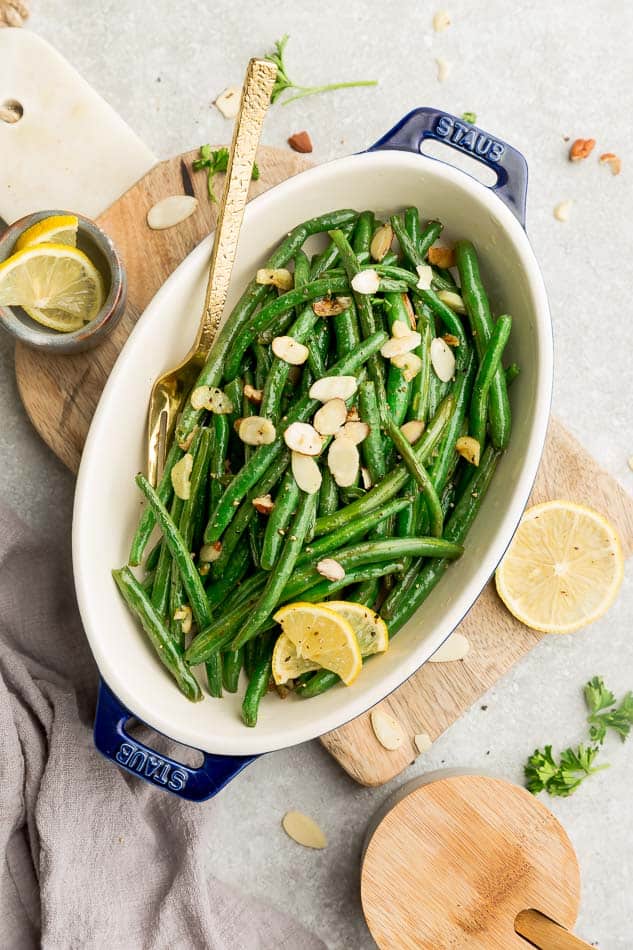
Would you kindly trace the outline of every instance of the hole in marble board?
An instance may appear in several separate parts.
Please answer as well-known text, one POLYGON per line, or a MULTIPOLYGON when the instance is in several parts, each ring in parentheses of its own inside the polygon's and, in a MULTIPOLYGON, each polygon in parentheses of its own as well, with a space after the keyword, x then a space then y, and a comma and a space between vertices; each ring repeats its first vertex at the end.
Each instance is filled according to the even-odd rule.
POLYGON ((0 104, 0 120, 1 120, 8 124, 15 124, 23 117, 24 111, 22 104, 14 99, 8 99, 0 104))

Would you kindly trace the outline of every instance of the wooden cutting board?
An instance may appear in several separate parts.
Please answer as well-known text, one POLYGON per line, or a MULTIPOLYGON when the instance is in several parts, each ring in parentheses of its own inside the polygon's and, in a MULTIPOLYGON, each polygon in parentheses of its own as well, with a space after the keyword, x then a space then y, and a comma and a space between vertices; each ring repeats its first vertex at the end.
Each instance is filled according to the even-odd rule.
MULTIPOLYGON (((71 356, 53 356, 16 345, 16 372, 19 391, 32 423, 53 451, 71 470, 76 472, 92 415, 110 370, 133 325, 169 274, 215 225, 217 206, 207 199, 205 174, 190 171, 195 151, 158 164, 97 219, 117 245, 127 270, 129 289, 127 312, 109 338, 94 350, 71 356), (154 203, 167 195, 184 192, 197 195, 200 204, 195 214, 175 228, 152 232, 146 225, 146 213, 154 203)), ((322 738, 323 744, 355 780, 365 785, 380 785, 401 772, 416 757, 413 736, 424 731, 434 740, 539 640, 539 635, 521 626, 505 611, 490 584, 460 626, 472 646, 466 660, 445 664, 427 664, 381 704, 400 720, 410 738, 398 751, 388 752, 376 741, 366 714, 322 738)), ((531 502, 565 496, 589 504, 608 515, 619 531, 627 557, 633 552, 633 501, 612 477, 605 473, 556 419, 552 421, 542 464, 531 502)), ((251 185, 251 198, 310 166, 306 159, 290 151, 262 147, 257 159, 262 177, 251 185)))

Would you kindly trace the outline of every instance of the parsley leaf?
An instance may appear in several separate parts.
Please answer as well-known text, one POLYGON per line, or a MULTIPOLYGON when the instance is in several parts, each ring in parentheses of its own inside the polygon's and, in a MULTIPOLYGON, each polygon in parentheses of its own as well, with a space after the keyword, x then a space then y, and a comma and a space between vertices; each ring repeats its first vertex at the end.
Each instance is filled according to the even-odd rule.
POLYGON ((462 113, 462 119, 470 124, 476 124, 477 120, 477 115, 473 112, 467 111, 462 113))
MULTIPOLYGON (((199 157, 192 162, 192 167, 194 171, 207 170, 207 186, 209 198, 213 202, 217 201, 213 192, 213 181, 215 173, 225 173, 228 167, 229 153, 228 148, 224 147, 212 152, 210 144, 200 146, 199 157)), ((258 180, 260 176, 258 166, 254 162, 251 177, 252 180, 258 180)))
POLYGON ((603 677, 594 676, 584 687, 584 695, 589 710, 592 714, 615 704, 616 699, 613 693, 605 687, 603 677))
POLYGON ((533 795, 544 790, 553 796, 566 797, 573 793, 586 777, 609 766, 605 764, 594 767, 593 763, 599 751, 599 747, 580 745, 576 749, 568 748, 561 753, 557 763, 554 757, 551 746, 545 746, 544 750, 536 750, 525 765, 526 786, 533 795))
POLYGON ((282 38, 276 41, 272 50, 263 57, 277 66, 277 75, 271 95, 271 102, 274 103, 284 91, 293 89, 297 90, 297 94, 285 99, 282 104, 286 105, 293 101, 315 94, 338 89, 365 86, 377 86, 377 80, 368 80, 334 83, 313 87, 306 87, 295 84, 289 77, 284 60, 285 48, 289 38, 287 33, 282 38))

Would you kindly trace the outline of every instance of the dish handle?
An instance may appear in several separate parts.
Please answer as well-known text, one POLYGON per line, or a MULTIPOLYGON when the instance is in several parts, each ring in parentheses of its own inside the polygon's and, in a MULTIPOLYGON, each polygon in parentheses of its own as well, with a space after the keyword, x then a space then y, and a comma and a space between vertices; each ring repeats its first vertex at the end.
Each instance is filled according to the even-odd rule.
POLYGON ((510 208, 524 229, 525 222, 528 171, 526 159, 518 150, 483 130, 449 113, 433 108, 417 108, 406 115, 388 132, 366 151, 393 149, 420 153, 423 142, 428 139, 433 139, 467 155, 491 169, 497 176, 496 184, 488 187, 510 208))
POLYGON ((131 774, 187 800, 199 802, 207 800, 215 795, 248 764, 258 756, 226 756, 203 753, 205 759, 199 768, 192 768, 157 752, 130 735, 125 728, 129 720, 136 717, 122 704, 102 678, 99 688, 94 728, 94 742, 98 751, 131 774))

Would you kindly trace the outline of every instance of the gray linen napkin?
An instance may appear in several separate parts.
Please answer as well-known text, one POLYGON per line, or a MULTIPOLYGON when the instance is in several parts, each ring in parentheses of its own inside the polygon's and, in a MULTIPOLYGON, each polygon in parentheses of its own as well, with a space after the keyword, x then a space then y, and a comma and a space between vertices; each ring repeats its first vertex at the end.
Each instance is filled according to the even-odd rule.
POLYGON ((221 950, 266 950, 270 948, 321 950, 325 945, 289 918, 207 876, 204 861, 213 821, 213 802, 197 804, 182 801, 129 776, 104 759, 93 748, 91 732, 97 683, 96 669, 81 628, 65 553, 45 544, 11 514, 0 507, 0 852, 6 855, 0 873, 0 946, 5 950, 28 948, 107 948, 111 950, 206 948, 221 950))

